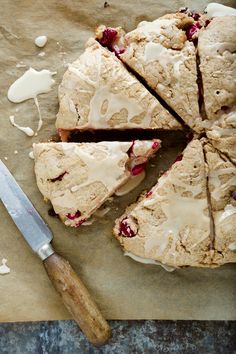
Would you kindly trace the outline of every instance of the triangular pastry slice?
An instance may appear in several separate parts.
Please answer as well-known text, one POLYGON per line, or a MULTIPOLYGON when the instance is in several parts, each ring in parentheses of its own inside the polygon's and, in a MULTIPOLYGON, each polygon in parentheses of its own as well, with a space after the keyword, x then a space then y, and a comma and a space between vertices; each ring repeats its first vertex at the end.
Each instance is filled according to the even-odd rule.
POLYGON ((155 139, 144 141, 136 140, 132 142, 110 142, 88 143, 44 143, 34 144, 35 171, 38 188, 43 195, 45 199, 50 201, 55 212, 67 226, 71 226, 78 227, 90 217, 118 188, 126 183, 132 176, 137 176, 144 170, 148 159, 157 151, 160 146, 160 140, 155 139))
POLYGON ((204 123, 207 131, 207 136, 215 147, 229 156, 232 162, 236 163, 236 80, 234 80, 236 73, 236 16, 224 16, 213 18, 205 30, 199 32, 198 45, 198 49, 200 61, 200 69, 202 77, 204 101, 206 116, 204 123))
POLYGON ((160 129, 173 130, 182 129, 181 125, 159 102, 124 66, 116 56, 108 50, 100 45, 97 41, 91 38, 88 42, 85 51, 80 58, 70 65, 67 70, 59 87, 59 111, 57 115, 56 126, 63 140, 67 140, 67 135, 72 131, 77 130, 81 131, 99 129, 160 129))
POLYGON ((211 232, 209 210, 207 195, 207 170, 204 158, 203 149, 200 140, 193 140, 188 144, 183 153, 166 173, 160 177, 156 185, 136 203, 127 208, 126 212, 116 222, 114 230, 114 234, 121 244, 126 254, 137 260, 147 263, 161 263, 168 266, 175 267, 191 266, 202 267, 211 265, 212 251, 211 232))
MULTIPOLYGON (((190 37, 191 30, 197 28, 194 18, 188 14, 182 13, 174 13, 162 17, 152 22, 144 21, 140 23, 136 29, 126 34, 123 39, 119 41, 120 51, 116 51, 122 61, 127 64, 130 68, 146 81, 146 82, 191 128, 197 129, 198 124, 201 120, 199 112, 196 57, 196 49, 190 37)), ((103 39, 97 30, 97 37, 103 39)))
POLYGON ((215 252, 214 259, 214 263, 218 264, 222 264, 230 262, 236 262, 236 167, 225 156, 220 154, 209 143, 204 145, 205 155, 209 170, 208 175, 208 186, 210 194, 211 206, 214 223, 215 236, 214 245, 215 252))

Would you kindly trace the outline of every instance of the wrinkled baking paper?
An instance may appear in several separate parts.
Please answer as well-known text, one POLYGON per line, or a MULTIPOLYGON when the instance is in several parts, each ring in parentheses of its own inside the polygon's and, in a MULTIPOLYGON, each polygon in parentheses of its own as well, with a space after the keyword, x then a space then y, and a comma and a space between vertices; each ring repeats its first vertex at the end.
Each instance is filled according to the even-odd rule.
MULTIPOLYGON (((109 205, 111 209, 104 219, 90 226, 82 226, 78 229, 66 228, 58 219, 48 216, 49 206, 44 203, 42 196, 37 188, 33 171, 34 163, 28 156, 33 142, 46 141, 55 133, 55 115, 58 109, 57 88, 66 69, 66 64, 76 59, 83 50, 85 41, 92 35, 95 27, 102 23, 113 26, 122 26, 128 31, 133 29, 141 20, 152 20, 166 13, 176 11, 181 5, 193 8, 198 4, 198 10, 202 10, 208 2, 200 1, 146 1, 108 0, 109 7, 104 8, 104 1, 42 0, 38 1, 22 0, 1 0, 0 18, 0 158, 7 157, 6 164, 53 232, 55 250, 69 260, 87 286, 107 319, 173 319, 236 320, 236 293, 234 265, 229 265, 216 269, 184 269, 169 273, 158 266, 140 264, 123 255, 118 243, 112 236, 112 229, 115 218, 122 214, 126 205, 133 201, 143 189, 152 187, 160 172, 169 166, 183 146, 174 134, 167 134, 164 140, 165 149, 160 150, 158 157, 149 164, 147 179, 134 191, 128 195, 115 198, 109 205), (55 76, 56 84, 51 92, 38 97, 44 124, 37 137, 30 138, 9 124, 9 116, 14 114, 16 123, 36 129, 38 120, 37 110, 32 99, 17 105, 7 101, 7 90, 11 84, 31 66, 37 70, 46 69, 58 72, 55 76), (46 35, 49 41, 43 49, 37 48, 33 40, 40 35, 46 35), (46 52, 44 56, 37 55, 42 51, 46 52)), ((71 318, 49 281, 40 260, 32 253, 1 203, 0 204, 0 259, 7 258, 11 267, 11 273, 5 276, 0 276, 0 321, 15 321, 67 319, 71 318)), ((234 1, 222 1, 227 5, 232 5, 234 1)))

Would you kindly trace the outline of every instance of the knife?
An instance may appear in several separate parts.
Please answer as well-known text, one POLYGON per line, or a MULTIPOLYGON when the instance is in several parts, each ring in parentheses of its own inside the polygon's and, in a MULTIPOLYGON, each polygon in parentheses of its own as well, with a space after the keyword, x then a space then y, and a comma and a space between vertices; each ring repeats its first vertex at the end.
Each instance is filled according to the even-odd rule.
POLYGON ((109 326, 97 306, 92 299, 88 291, 78 276, 67 261, 57 254, 52 247, 51 242, 53 237, 52 233, 46 224, 22 190, 3 162, 0 159, 0 197, 9 214, 27 242, 32 249, 42 260, 47 273, 53 285, 61 297, 64 304, 88 339, 93 344, 98 346, 103 344, 109 339, 111 331, 109 326))

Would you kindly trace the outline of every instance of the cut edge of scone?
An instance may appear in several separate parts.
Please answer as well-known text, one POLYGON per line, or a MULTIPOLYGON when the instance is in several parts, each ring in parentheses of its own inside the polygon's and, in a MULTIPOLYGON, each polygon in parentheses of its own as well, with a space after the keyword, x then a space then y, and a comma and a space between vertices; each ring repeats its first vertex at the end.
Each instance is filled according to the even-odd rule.
POLYGON ((138 202, 133 204, 127 208, 124 214, 116 220, 114 231, 115 238, 117 238, 126 254, 137 260, 141 256, 141 261, 147 263, 161 263, 166 266, 176 268, 188 266, 203 267, 216 267, 217 265, 212 262, 213 254, 211 243, 210 215, 207 197, 207 168, 204 157, 202 143, 198 140, 192 140, 169 170, 159 178, 157 184, 147 193, 142 195, 138 202), (187 217, 186 225, 185 221, 187 217))
POLYGON ((236 57, 235 53, 236 49, 235 39, 236 35, 236 16, 222 16, 220 17, 216 17, 211 20, 205 30, 199 32, 198 41, 199 69, 201 73, 203 87, 203 91, 206 119, 203 123, 206 127, 206 129, 210 129, 213 124, 227 126, 225 125, 232 123, 232 114, 236 109, 236 84, 232 79, 232 75, 235 69, 235 63, 236 57))
POLYGON ((147 162, 160 147, 160 140, 154 139, 143 141, 137 140, 129 142, 115 142, 83 143, 39 143, 33 145, 33 149, 35 161, 35 171, 37 184, 46 201, 50 201, 55 212, 67 226, 78 227, 86 221, 118 188, 122 186, 132 177, 137 176, 144 171, 147 162))
POLYGON ((223 154, 218 151, 206 139, 202 140, 205 157, 208 168, 208 180, 207 180, 209 196, 209 201, 213 223, 214 233, 213 245, 214 255, 212 263, 219 265, 236 262, 236 226, 235 228, 236 220, 236 168, 232 162, 223 154))
POLYGON ((77 60, 70 64, 64 75, 58 90, 59 102, 59 110, 57 115, 56 126, 61 137, 62 141, 67 141, 71 132, 75 131, 80 132, 84 131, 141 129, 152 130, 183 130, 182 126, 172 115, 169 111, 165 109, 157 99, 139 82, 135 76, 130 73, 119 59, 115 55, 93 38, 90 38, 86 45, 86 49, 77 60))

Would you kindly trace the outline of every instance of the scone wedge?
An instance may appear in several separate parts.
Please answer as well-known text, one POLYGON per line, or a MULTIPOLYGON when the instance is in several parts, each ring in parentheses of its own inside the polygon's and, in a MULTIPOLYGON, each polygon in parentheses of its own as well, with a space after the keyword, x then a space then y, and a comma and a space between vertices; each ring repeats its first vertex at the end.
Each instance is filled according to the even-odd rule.
POLYGON ((87 43, 85 51, 80 58, 70 65, 67 70, 59 87, 59 111, 57 115, 56 126, 63 141, 67 141, 68 136, 72 131, 124 129, 149 129, 172 130, 182 129, 181 125, 159 102, 124 66, 114 54, 99 44, 95 39, 91 38, 87 43))
POLYGON ((192 41, 188 40, 187 30, 194 26, 194 18, 184 13, 174 13, 162 17, 152 22, 142 21, 136 29, 126 34, 124 38, 124 51, 119 54, 120 59, 125 63, 145 81, 183 120, 183 121, 193 129, 198 130, 200 119, 198 99, 199 95, 197 81, 196 48, 192 41))
POLYGON ((155 139, 150 141, 116 142, 82 143, 44 143, 34 144, 35 170, 37 184, 40 191, 43 195, 45 199, 50 201, 55 212, 67 226, 71 226, 78 227, 90 217, 118 188, 126 183, 131 177, 139 175, 145 168, 147 161, 160 147, 160 140, 155 139))
POLYGON ((140 201, 128 207, 123 216, 117 220, 114 230, 115 237, 119 240, 126 254, 142 262, 151 263, 161 263, 166 266, 174 267, 193 266, 198 267, 211 266, 213 253, 212 246, 211 223, 207 198, 207 168, 205 162, 202 144, 199 140, 193 140, 188 144, 183 153, 166 173, 160 177, 157 184, 145 195, 141 197, 140 201))

